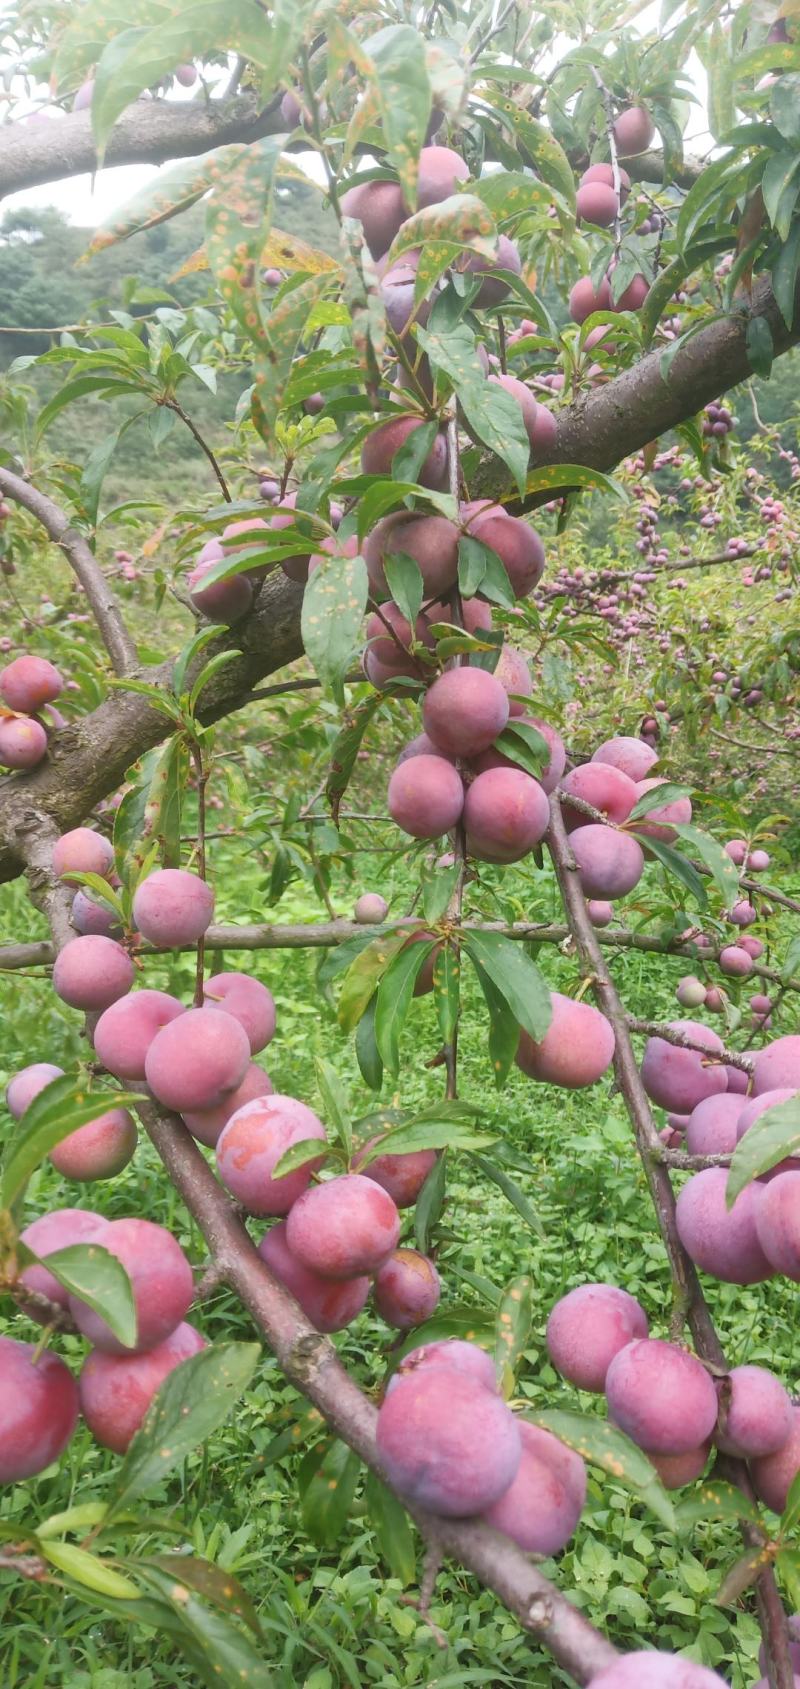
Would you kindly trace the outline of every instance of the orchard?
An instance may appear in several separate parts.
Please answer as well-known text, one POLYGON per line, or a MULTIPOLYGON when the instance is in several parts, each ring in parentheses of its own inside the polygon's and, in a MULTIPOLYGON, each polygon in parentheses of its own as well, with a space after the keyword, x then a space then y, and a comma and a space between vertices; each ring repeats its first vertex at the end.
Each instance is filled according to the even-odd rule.
POLYGON ((80 320, 29 330, 48 342, 8 362, 0 389, 0 1066, 5 1082, 0 1169, 0 1601, 12 1684, 81 1686, 524 1684, 616 1689, 789 1689, 800 1683, 800 1424, 793 1285, 800 1282, 799 632, 794 613, 800 458, 758 408, 800 339, 800 25, 781 0, 647 7, 448 3, 422 7, 156 0, 10 13, 0 192, 11 195, 127 163, 162 167, 86 241, 86 269, 199 216, 203 243, 154 286, 129 273, 80 320), (302 234, 281 219, 298 202, 315 208, 302 234))

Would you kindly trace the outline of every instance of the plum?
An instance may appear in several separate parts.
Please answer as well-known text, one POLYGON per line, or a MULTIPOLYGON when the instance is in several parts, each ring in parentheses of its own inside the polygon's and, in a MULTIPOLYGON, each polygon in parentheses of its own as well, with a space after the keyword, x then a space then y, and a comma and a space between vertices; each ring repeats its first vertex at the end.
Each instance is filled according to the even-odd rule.
POLYGON ((458 771, 445 756, 420 754, 397 765, 389 781, 387 805, 392 818, 403 831, 416 838, 435 838, 455 827, 460 819, 464 805, 464 787, 458 771))
MULTIPOLYGON (((366 475, 391 476, 392 460, 397 452, 419 428, 426 426, 426 417, 399 413, 374 428, 364 441, 361 450, 361 468, 366 475)), ((448 454, 446 432, 439 430, 417 474, 418 484, 431 490, 446 491, 448 486, 448 454)))
POLYGON ((449 1518, 484 1512, 506 1492, 516 1476, 521 1461, 522 1444, 518 1423, 498 1394, 481 1386, 473 1378, 444 1365, 420 1367, 398 1378, 378 1412, 376 1450, 389 1483, 403 1498, 449 1518))
POLYGON ((727 1689, 725 1682, 714 1672, 683 1657, 646 1649, 621 1656, 589 1681, 588 1689, 727 1689))
POLYGON ((494 1363, 488 1353, 476 1343, 456 1338, 445 1338, 422 1345, 408 1351, 401 1360, 394 1376, 389 1382, 387 1389, 393 1388, 399 1380, 409 1374, 435 1367, 456 1371, 487 1390, 497 1392, 497 1381, 494 1363))
POLYGON ((658 753, 643 740, 637 737, 624 735, 615 737, 603 742, 593 754, 592 761, 615 766, 628 776, 635 783, 644 780, 652 767, 658 760, 658 753))
POLYGON ((223 1128, 237 1111, 250 1101, 272 1095, 274 1089, 268 1074, 256 1063, 251 1062, 246 1070, 244 1077, 238 1086, 226 1093, 221 1103, 211 1109, 184 1112, 182 1117, 187 1128, 197 1141, 211 1148, 216 1146, 223 1128))
POLYGON ((96 1442, 120 1455, 125 1453, 142 1422, 158 1390, 168 1376, 181 1364, 207 1347, 206 1341, 192 1325, 182 1321, 163 1342, 146 1352, 138 1354, 112 1354, 94 1349, 86 1358, 79 1377, 78 1386, 81 1411, 96 1442))
POLYGON ((137 1144, 137 1130, 131 1115, 123 1107, 109 1111, 63 1138, 50 1152, 50 1162, 63 1177, 83 1182, 91 1182, 112 1177, 124 1169, 134 1155, 137 1144))
MULTIPOLYGON (((103 1217, 88 1210, 65 1208, 43 1214, 20 1233, 21 1240, 39 1259, 45 1259, 49 1254, 74 1245, 100 1241, 108 1223, 103 1217)), ((32 1264, 25 1267, 20 1275, 20 1283, 63 1309, 68 1306, 68 1292, 44 1266, 32 1264)), ((26 1308, 34 1319, 41 1318, 34 1310, 26 1308)))
POLYGON ((557 1554, 567 1543, 577 1527, 586 1498, 586 1473, 582 1459, 546 1430, 532 1425, 523 1419, 518 1422, 521 1441, 521 1460, 515 1477, 503 1495, 483 1512, 484 1521, 509 1537, 525 1552, 546 1555, 557 1554))
POLYGON ((747 1186, 754 1193, 756 1230, 761 1248, 773 1269, 796 1282, 800 1282, 800 1170, 782 1171, 759 1187, 747 1186))
POLYGON ((680 1455, 658 1455, 652 1454, 648 1456, 665 1488, 669 1490, 681 1488, 696 1481, 706 1468, 712 1445, 711 1439, 707 1439, 697 1448, 680 1455))
POLYGON ((523 518, 510 515, 500 506, 487 501, 478 501, 461 506, 462 519, 466 531, 496 553, 505 568, 512 589, 516 597, 527 597, 538 583, 544 571, 545 561, 544 545, 538 533, 523 518))
POLYGON ((147 1053, 157 1033, 166 1025, 186 1012, 183 1004, 170 994, 156 990, 144 989, 129 994, 111 1005, 100 1017, 94 1029, 93 1042, 97 1058, 107 1070, 117 1078, 128 1080, 144 1080, 147 1053))
POLYGON ((578 868, 580 883, 586 897, 613 900, 626 896, 635 887, 643 875, 645 864, 641 847, 631 835, 603 824, 591 823, 575 830, 570 841, 573 855, 578 868))
MULTIPOLYGON (((654 1036, 647 1041, 641 1067, 642 1082, 650 1099, 661 1107, 682 1114, 690 1114, 703 1099, 727 1090, 727 1075, 723 1064, 709 1060, 698 1051, 680 1047, 654 1036)), ((710 1027, 691 1021, 668 1022, 671 1030, 684 1035, 707 1050, 711 1058, 723 1049, 722 1041, 710 1027)))
POLYGON ((597 290, 590 276, 583 276, 575 283, 569 295, 569 314, 575 323, 582 324, 589 316, 598 311, 610 309, 612 304, 610 284, 607 277, 603 278, 597 290))
POLYGON ((424 729, 437 746, 450 755, 467 757, 488 749, 506 725, 509 715, 509 700, 501 683, 485 669, 468 666, 459 666, 442 674, 427 691, 423 709, 424 729))
POLYGON ((253 602, 253 583, 244 572, 203 586, 206 577, 226 555, 222 545, 218 544, 218 555, 198 560, 185 579, 192 603, 210 622, 228 626, 235 623, 251 610, 253 602))
POLYGON ((772 1267, 762 1247, 757 1226, 758 1205, 762 1193, 752 1183, 741 1190, 731 1208, 726 1206, 727 1169, 713 1166, 697 1173, 682 1187, 676 1206, 676 1224, 682 1244, 696 1265, 724 1282, 746 1285, 761 1282, 772 1276, 772 1267))
POLYGON ((268 988, 252 976, 237 972, 224 972, 211 977, 204 982, 203 1003, 219 1008, 236 1019, 246 1032, 250 1045, 251 1054, 257 1054, 269 1044, 275 1032, 276 1017, 274 1000, 268 988))
POLYGON ((366 1177, 372 1179, 388 1192, 398 1209, 413 1206, 437 1159, 435 1150, 423 1150, 394 1154, 389 1152, 378 1155, 364 1167, 362 1163, 365 1153, 371 1149, 377 1140, 373 1137, 366 1141, 353 1157, 353 1172, 363 1172, 366 1177))
POLYGON ((341 209, 345 216, 353 218, 361 222, 364 232, 364 237, 374 260, 379 259, 387 252, 408 214, 403 199, 402 191, 398 183, 391 181, 370 181, 351 187, 341 198, 341 209))
POLYGON ((293 1254, 308 1268, 324 1277, 339 1280, 378 1272, 397 1247, 400 1230, 399 1212, 388 1193, 374 1181, 360 1174, 348 1174, 335 1177, 306 1190, 292 1206, 287 1223, 287 1243, 293 1254))
POLYGON ((789 1034, 773 1041, 754 1055, 753 1076, 753 1092, 756 1097, 779 1088, 800 1089, 800 1035, 789 1034))
POLYGON ((440 599, 449 592, 457 580, 459 531, 455 524, 439 514, 423 515, 400 512, 381 519, 366 537, 363 550, 372 596, 379 603, 390 598, 383 563, 385 556, 404 554, 416 561, 422 575, 426 599, 440 599))
POLYGON ((633 157, 645 151, 651 145, 655 132, 655 126, 648 110, 642 106, 633 106, 621 111, 614 124, 613 130, 618 156, 623 159, 633 157))
POLYGON ((592 899, 587 902, 587 912, 594 928, 603 928, 609 925, 614 919, 614 912, 613 905, 608 901, 596 899, 592 899))
POLYGON ((204 1007, 191 1009, 160 1028, 150 1045, 145 1056, 145 1078, 155 1097, 168 1108, 181 1112, 204 1110, 217 1107, 227 1094, 240 1084, 250 1063, 250 1047, 245 1031, 234 1017, 219 1010, 204 1007))
POLYGON ((133 898, 133 915, 137 928, 147 941, 164 948, 194 944, 206 931, 212 919, 214 910, 214 894, 212 888, 198 875, 184 869, 157 869, 139 883, 133 898))
POLYGON ((56 1079, 64 1076, 64 1070, 54 1064, 46 1063, 35 1063, 24 1068, 12 1076, 8 1083, 6 1091, 6 1106, 15 1119, 20 1119, 31 1103, 40 1092, 56 1079))
POLYGON ((438 203, 457 193, 458 184, 467 180, 469 176, 469 170, 464 160, 451 148, 440 146, 427 146, 420 151, 417 187, 417 208, 421 209, 438 203))
POLYGON ((76 1428, 79 1408, 77 1387, 71 1373, 61 1359, 47 1350, 38 1355, 35 1346, 0 1336, 0 1423, 3 1429, 0 1444, 0 1485, 11 1484, 40 1473, 61 1456, 76 1428))
POLYGON ((493 672, 494 678, 500 682, 509 697, 509 712, 511 719, 522 716, 526 705, 522 700, 531 696, 533 684, 529 666, 523 654, 504 643, 499 660, 493 672))
POLYGON ((503 373, 491 373, 488 378, 489 382, 503 388, 519 405, 532 454, 540 458, 548 454, 555 443, 557 428, 555 418, 547 408, 539 403, 526 383, 511 375, 503 373))
POLYGON ((580 220, 598 227, 608 228, 613 224, 620 208, 620 202, 613 187, 599 181, 586 182, 582 180, 576 195, 576 209, 580 220))
POLYGON ((91 828, 79 827, 64 834, 56 841, 52 851, 52 865, 54 873, 60 878, 71 872, 91 873, 105 877, 114 866, 114 850, 111 841, 91 828))
POLYGON ((25 716, 0 718, 0 764, 14 770, 21 770, 36 766, 43 758, 47 749, 47 734, 40 722, 25 716))
POLYGON ((39 711, 42 706, 53 702, 62 692, 64 685, 62 676, 52 663, 40 657, 26 654, 15 659, 0 672, 0 696, 9 708, 24 715, 31 715, 39 711))
POLYGON ((785 1442, 773 1453, 751 1459, 749 1468, 752 1482, 758 1498, 774 1512, 780 1513, 784 1510, 790 1488, 800 1468, 800 1408, 793 1406, 789 1434, 785 1442))
POLYGON ((370 1278, 364 1275, 337 1282, 324 1277, 303 1265, 289 1249, 286 1236, 286 1221, 280 1221, 265 1234, 258 1245, 258 1252, 272 1273, 296 1300, 312 1325, 319 1332, 330 1333, 343 1329, 355 1319, 365 1306, 370 1290, 370 1278))
POLYGON ((519 768, 491 768, 478 775, 467 790, 463 814, 469 854, 492 862, 514 862, 527 854, 543 837, 549 824, 549 805, 546 795, 536 780, 519 768))
POLYGON ((523 1029, 516 1058, 517 1064, 529 1077, 566 1088, 575 1089, 594 1084, 606 1072, 613 1058, 615 1043, 613 1029, 603 1014, 591 1005, 553 992, 551 996, 552 1021, 543 1039, 537 1043, 523 1029))
POLYGON ((646 1338, 634 1340, 618 1352, 610 1364, 606 1379, 606 1395, 610 1418, 648 1454, 686 1455, 711 1435, 717 1420, 717 1398, 713 1382, 698 1359, 687 1351, 660 1339, 646 1338))
POLYGON ((729 1092, 722 1092, 705 1098, 689 1114, 686 1130, 686 1149, 693 1155, 732 1154, 737 1142, 737 1125, 741 1110, 741 1095, 729 1092))
POLYGON ((685 976, 679 981, 675 994, 682 1007, 693 1008, 699 1007, 705 1002, 706 990, 704 983, 695 976, 685 976))
MULTIPOLYGON (((540 733, 550 748, 550 757, 544 768, 537 776, 540 786, 549 796, 561 780, 566 762, 566 751, 560 735, 551 725, 538 718, 525 713, 514 718, 514 725, 530 726, 540 733)), ((503 752, 494 745, 471 760, 476 773, 482 773, 491 768, 504 767, 512 768, 520 766, 503 752)))
POLYGON ((440 1279, 433 1262, 417 1250, 405 1248, 396 1250, 375 1276, 374 1299, 376 1310, 386 1323, 401 1330, 413 1328, 432 1316, 439 1302, 441 1291, 440 1279))
POLYGON ((378 924, 384 921, 389 911, 389 906, 386 900, 380 894, 367 892, 360 895, 357 899, 354 906, 354 918, 358 924, 378 924))
POLYGON ((109 1221, 98 1238, 94 1240, 122 1263, 130 1279, 135 1303, 137 1332, 135 1341, 130 1347, 122 1344, 99 1314, 73 1294, 68 1297, 68 1307, 79 1329, 98 1350, 110 1354, 147 1351, 161 1344, 183 1320, 193 1299, 194 1289, 191 1267, 176 1239, 163 1227, 145 1219, 129 1218, 109 1221))
POLYGON ((134 964, 122 944, 102 935, 86 934, 68 941, 56 956, 52 979, 55 993, 71 1007, 91 1011, 104 1011, 130 991, 135 978, 134 964))
POLYGON ((75 893, 70 914, 71 922, 80 935, 96 934, 120 940, 124 937, 124 929, 118 917, 109 905, 93 898, 80 887, 75 893))
POLYGON ((287 1095, 271 1094, 246 1103, 233 1114, 221 1132, 216 1147, 217 1172, 221 1181, 250 1213, 260 1216, 285 1215, 300 1195, 308 1188, 312 1175, 323 1164, 325 1152, 284 1177, 272 1178, 275 1165, 292 1146, 306 1140, 317 1139, 326 1145, 327 1134, 321 1121, 305 1104, 287 1095))
POLYGON ((637 800, 637 786, 624 772, 613 765, 593 760, 572 769, 562 781, 562 789, 565 795, 563 806, 565 824, 569 832, 591 823, 591 818, 569 805, 566 795, 570 795, 590 804, 604 814, 612 823, 621 823, 627 820, 637 800))
POLYGON ((788 1439, 792 1428, 792 1402, 790 1396, 774 1373, 756 1365, 745 1365, 731 1369, 724 1388, 719 1380, 720 1412, 715 1441, 722 1452, 744 1460, 777 1452, 788 1439))
POLYGON ((548 1319, 546 1337, 548 1351, 553 1364, 562 1375, 581 1389, 598 1392, 604 1391, 607 1372, 614 1356, 631 1341, 648 1335, 648 1319, 635 1298, 614 1285, 602 1283, 580 1285, 570 1291, 555 1304, 548 1319))

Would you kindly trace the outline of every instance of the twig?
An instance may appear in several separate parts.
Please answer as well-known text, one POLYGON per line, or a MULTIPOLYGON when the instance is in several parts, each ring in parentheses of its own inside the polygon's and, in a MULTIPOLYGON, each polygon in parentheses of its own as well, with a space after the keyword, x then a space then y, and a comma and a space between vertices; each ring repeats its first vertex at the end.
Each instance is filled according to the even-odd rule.
POLYGON ((489 42, 500 34, 509 16, 516 8, 517 0, 507 0, 494 25, 480 37, 474 49, 470 55, 469 65, 474 65, 484 51, 489 42))
MULTIPOLYGON (((207 876, 206 845, 206 793, 209 771, 202 749, 196 739, 190 737, 188 741, 189 754, 195 770, 197 795, 197 822, 196 855, 197 871, 199 878, 205 881, 207 876)), ((196 943, 196 966, 194 1000, 195 1007, 203 1007, 204 997, 205 934, 201 934, 196 943)))
POLYGON ((227 503, 232 502, 232 495, 215 454, 194 423, 175 398, 162 400, 163 407, 172 411, 178 416, 188 429, 209 462, 219 484, 224 498, 227 503))
POLYGON ((96 621, 115 672, 122 678, 133 671, 137 664, 136 648, 127 628, 115 596, 85 538, 70 526, 68 517, 56 504, 22 478, 4 467, 0 467, 0 493, 26 508, 42 525, 51 539, 63 552, 83 589, 96 621))
POLYGON ((753 1071, 753 1058, 724 1048, 713 1050, 667 1024, 643 1019, 628 1014, 626 1018, 629 1030, 658 1038, 674 1046, 693 1051, 705 1056, 709 1065, 729 1064, 737 1067, 750 1077, 753 1071))

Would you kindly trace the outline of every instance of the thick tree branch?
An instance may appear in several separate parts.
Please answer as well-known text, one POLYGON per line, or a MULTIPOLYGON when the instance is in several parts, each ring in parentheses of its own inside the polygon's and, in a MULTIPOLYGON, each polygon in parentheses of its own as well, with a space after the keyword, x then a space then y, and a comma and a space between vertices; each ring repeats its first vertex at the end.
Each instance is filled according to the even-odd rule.
POLYGON ((121 677, 131 673, 137 662, 136 648, 126 626, 117 600, 85 538, 70 526, 69 518, 54 502, 10 470, 0 466, 0 495, 23 506, 42 524, 50 538, 64 554, 82 587, 96 621, 116 674, 121 677))

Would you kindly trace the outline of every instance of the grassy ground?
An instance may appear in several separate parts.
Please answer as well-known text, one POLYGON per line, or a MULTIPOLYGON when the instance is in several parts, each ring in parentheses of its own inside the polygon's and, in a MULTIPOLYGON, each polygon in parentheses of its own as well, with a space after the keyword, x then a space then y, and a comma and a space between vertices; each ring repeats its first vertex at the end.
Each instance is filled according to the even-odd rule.
MULTIPOLYGON (((441 1575, 430 1618, 446 1633, 446 1650, 402 1599, 400 1583, 388 1577, 359 1500, 334 1550, 318 1551, 304 1533, 296 1493, 297 1454, 266 1465, 260 1460, 296 1400, 267 1354, 236 1417, 152 1497, 178 1520, 181 1540, 240 1575, 258 1607, 278 1689, 377 1686, 518 1684, 540 1689, 569 1682, 494 1600, 456 1569, 441 1575)), ((471 1306, 476 1324, 492 1320, 492 1293, 522 1271, 534 1278, 534 1325, 521 1376, 521 1395, 544 1406, 592 1406, 553 1374, 542 1337, 550 1305, 572 1283, 610 1278, 642 1299, 656 1334, 664 1335, 669 1313, 669 1275, 621 1104, 606 1084, 572 1095, 533 1085, 517 1073, 499 1096, 490 1087, 482 1008, 468 989, 462 1037, 461 1089, 528 1163, 517 1177, 540 1215, 545 1237, 537 1237, 465 1157, 456 1159, 439 1259, 446 1307, 471 1306)), ((687 1652, 722 1670, 736 1689, 746 1689, 756 1678, 757 1631, 750 1604, 733 1614, 712 1604, 722 1570, 738 1553, 734 1527, 705 1524, 678 1541, 616 1484, 592 1472, 586 1511, 571 1546, 544 1569, 624 1648, 647 1642, 687 1652)), ((161 1637, 126 1629, 60 1590, 21 1584, 7 1576, 0 1580, 0 1630, 7 1638, 0 1670, 0 1689, 124 1689, 190 1689, 194 1678, 161 1637)), ((336 1063, 362 1113, 372 1100, 359 1080, 351 1045, 337 1029, 332 1006, 316 986, 314 953, 273 952, 246 961, 277 996, 279 1029, 267 1062, 276 1087, 320 1107, 312 1061, 319 1054, 336 1063)), ((34 1177, 26 1199, 25 1220, 57 1204, 97 1205, 109 1218, 137 1212, 171 1227, 199 1266, 204 1248, 144 1142, 130 1167, 106 1187, 70 1188, 47 1167, 34 1177)), ((794 1288, 780 1281, 751 1289, 708 1285, 710 1300, 733 1362, 766 1361, 795 1389, 798 1371, 794 1288)), ((2 1079, 28 1061, 50 1059, 68 1067, 79 1055, 78 1016, 61 1012, 43 979, 1 975, 2 1079)), ((116 1462, 80 1429, 59 1467, 1 1497, 0 1523, 30 1521, 102 1493, 116 1462)), ((211 846, 220 920, 264 912, 264 873, 244 841, 224 840, 211 846)), ((674 1012, 671 993, 682 965, 630 954, 616 962, 617 977, 632 1011, 665 1016, 674 1012)), ((412 1012, 399 1091, 405 1104, 435 1095, 441 1079, 422 1065, 438 1043, 430 1004, 423 1001, 412 1012)), ((378 1384, 387 1345, 386 1330, 367 1312, 336 1344, 367 1385, 378 1384)), ((211 1337, 249 1336, 248 1322, 226 1292, 214 1294, 199 1321, 211 1337)), ((36 921, 17 886, 0 893, 1 930, 33 936, 36 921)), ((190 963, 148 965, 147 984, 189 993, 190 963)), ((291 888, 279 908, 280 919, 319 918, 318 905, 300 888, 291 888)), ((373 884, 395 893, 395 910, 405 908, 403 873, 378 860, 373 884)), ((551 984, 574 981, 574 964, 551 951, 542 959, 551 984)), ((24 1339, 32 1329, 6 1306, 3 1329, 24 1339)), ((518 907, 530 906, 529 877, 514 875, 518 907)), ((69 1336, 59 1347, 77 1368, 83 1345, 69 1336)), ((351 892, 334 888, 336 907, 346 908, 351 892)), ((156 1527, 147 1548, 166 1546, 156 1527)))

